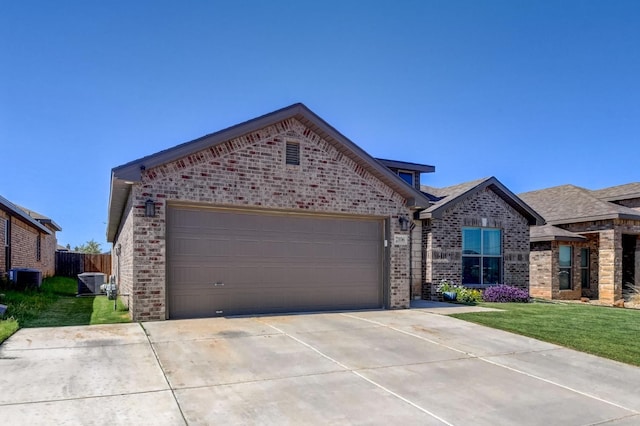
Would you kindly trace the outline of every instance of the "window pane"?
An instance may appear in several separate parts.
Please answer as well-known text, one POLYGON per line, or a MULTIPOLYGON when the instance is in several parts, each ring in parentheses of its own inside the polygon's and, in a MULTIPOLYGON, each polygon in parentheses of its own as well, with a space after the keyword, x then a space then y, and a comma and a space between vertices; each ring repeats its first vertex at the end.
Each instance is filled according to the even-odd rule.
POLYGON ((570 268, 561 268, 559 274, 559 286, 560 290, 564 290, 571 289, 571 272, 570 268))
POLYGON ((572 263, 571 260, 571 246, 560 246, 559 249, 559 263, 560 267, 570 267, 572 263))
POLYGON ((581 287, 584 288, 590 288, 589 271, 588 269, 582 269, 581 272, 581 287))
POLYGON ((468 254, 474 254, 479 255, 481 247, 481 234, 479 228, 464 228, 463 231, 463 255, 468 254))
POLYGON ((462 284, 480 284, 480 258, 476 257, 462 257, 462 284))
POLYGON ((589 249, 587 248, 582 248, 580 252, 581 254, 581 259, 580 264, 581 262, 581 267, 585 268, 589 266, 589 254, 590 256, 589 249))
POLYGON ((414 175, 413 173, 400 171, 401 172, 398 172, 399 177, 401 178, 410 185, 413 186, 414 183, 413 178, 414 180, 414 175))
POLYGON ((483 255, 487 255, 498 256, 501 254, 501 231, 498 229, 483 229, 483 255))
POLYGON ((501 282, 501 258, 488 258, 484 257, 483 260, 483 284, 495 284, 501 282))

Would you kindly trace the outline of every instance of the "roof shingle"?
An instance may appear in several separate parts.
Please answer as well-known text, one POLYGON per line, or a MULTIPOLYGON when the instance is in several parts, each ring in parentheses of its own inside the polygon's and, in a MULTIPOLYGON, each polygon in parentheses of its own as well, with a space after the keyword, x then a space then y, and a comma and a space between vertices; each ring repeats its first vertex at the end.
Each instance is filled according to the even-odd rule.
POLYGON ((640 220, 640 212, 633 209, 617 205, 598 198, 593 191, 573 185, 562 185, 555 187, 534 191, 519 194, 519 197, 545 218, 546 222, 553 225, 597 220, 616 219, 614 218, 640 220))

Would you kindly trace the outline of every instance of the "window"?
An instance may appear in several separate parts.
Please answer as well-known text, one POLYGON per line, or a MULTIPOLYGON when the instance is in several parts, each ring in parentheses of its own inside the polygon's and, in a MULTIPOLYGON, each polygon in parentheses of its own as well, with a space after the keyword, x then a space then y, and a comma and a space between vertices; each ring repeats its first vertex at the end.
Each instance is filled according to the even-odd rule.
POLYGON ((4 244, 5 266, 5 271, 11 270, 11 223, 9 219, 4 219, 4 244))
POLYGON ((286 165, 300 165, 300 147, 299 143, 293 142, 286 142, 286 165))
POLYGON ((501 274, 502 270, 501 230, 490 228, 463 228, 462 241, 462 284, 491 284, 500 283, 502 280, 501 274))
POLYGON ((41 261, 41 235, 39 234, 37 235, 36 244, 36 259, 37 261, 41 261))
POLYGON ((582 248, 580 251, 580 261, 581 283, 581 287, 585 289, 590 288, 590 252, 589 248, 582 248))
POLYGON ((409 184, 409 185, 414 186, 414 173, 410 171, 408 171, 398 170, 397 173, 399 177, 409 184))
POLYGON ((572 288, 571 284, 572 280, 572 276, 571 272, 572 266, 572 246, 562 245, 559 248, 559 290, 569 290, 572 288))

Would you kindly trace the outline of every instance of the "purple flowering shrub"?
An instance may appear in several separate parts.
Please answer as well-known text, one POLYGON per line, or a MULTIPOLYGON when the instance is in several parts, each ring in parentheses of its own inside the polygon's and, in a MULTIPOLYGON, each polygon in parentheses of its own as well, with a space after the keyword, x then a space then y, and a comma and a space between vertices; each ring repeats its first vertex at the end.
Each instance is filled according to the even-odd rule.
POLYGON ((525 303, 529 302, 529 296, 528 291, 507 285, 501 284, 502 285, 492 286, 483 291, 483 301, 488 302, 496 302, 501 303, 514 302, 525 303))

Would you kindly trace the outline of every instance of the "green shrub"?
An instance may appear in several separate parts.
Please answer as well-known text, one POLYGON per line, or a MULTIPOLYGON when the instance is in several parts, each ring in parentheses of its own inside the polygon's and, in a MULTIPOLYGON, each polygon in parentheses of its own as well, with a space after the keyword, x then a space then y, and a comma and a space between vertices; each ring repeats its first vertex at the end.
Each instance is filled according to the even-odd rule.
POLYGON ((457 287, 455 290, 457 294, 457 300, 462 303, 469 304, 474 304, 482 301, 482 291, 475 289, 471 289, 464 287, 457 287))
POLYGON ((438 290, 440 293, 451 292, 456 292, 456 301, 461 303, 468 304, 474 304, 478 302, 482 301, 482 293, 480 290, 467 288, 463 286, 454 284, 447 280, 442 280, 438 286, 438 290))

